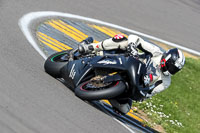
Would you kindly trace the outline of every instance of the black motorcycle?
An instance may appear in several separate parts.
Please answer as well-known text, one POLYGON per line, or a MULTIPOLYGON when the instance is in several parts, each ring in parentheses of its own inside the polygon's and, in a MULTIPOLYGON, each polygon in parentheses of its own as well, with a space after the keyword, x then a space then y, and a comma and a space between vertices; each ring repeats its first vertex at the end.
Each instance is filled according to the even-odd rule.
POLYGON ((46 59, 44 66, 45 70, 47 73, 55 78, 60 78, 64 79, 66 85, 75 92, 75 95, 84 100, 90 100, 113 99, 117 99, 130 98, 134 100, 141 96, 139 92, 139 88, 143 85, 142 78, 146 71, 146 65, 135 57, 130 54, 126 52, 116 52, 111 51, 105 52, 103 56, 98 56, 92 53, 85 55, 79 53, 77 48, 74 50, 69 50, 55 53, 46 59))

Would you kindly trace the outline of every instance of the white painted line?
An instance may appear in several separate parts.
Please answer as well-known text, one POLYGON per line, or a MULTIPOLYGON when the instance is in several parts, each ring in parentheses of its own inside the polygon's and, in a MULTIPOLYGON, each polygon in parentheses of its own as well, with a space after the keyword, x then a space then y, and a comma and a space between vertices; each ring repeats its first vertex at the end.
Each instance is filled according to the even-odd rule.
POLYGON ((115 118, 113 118, 113 119, 123 126, 132 133, 137 133, 131 129, 126 125, 122 122, 115 118))
POLYGON ((30 30, 29 27, 31 23, 35 18, 34 15, 35 13, 32 14, 32 13, 25 15, 20 19, 18 23, 22 31, 29 42, 41 56, 45 59, 47 58, 45 54, 43 52, 38 46, 38 45, 35 41, 33 35, 32 35, 30 30))
MULTIPOLYGON (((32 12, 25 15, 21 18, 19 22, 19 26, 20 26, 23 32, 29 41, 37 51, 41 54, 42 54, 40 49, 37 48, 34 43, 35 43, 33 38, 31 34, 27 31, 30 29, 26 28, 29 26, 30 22, 34 20, 34 19, 43 18, 41 17, 55 16, 66 17, 71 18, 88 21, 95 23, 104 25, 115 28, 122 30, 124 30, 141 36, 166 44, 173 47, 176 47, 190 53, 200 56, 200 52, 194 50, 181 46, 181 45, 166 41, 162 39, 160 39, 156 37, 149 35, 133 30, 120 26, 113 24, 105 22, 95 19, 84 17, 82 16, 65 13, 60 12, 46 11, 42 11, 40 12, 32 12), (25 24, 25 26, 22 25, 25 24)), ((42 56, 44 56, 43 54, 42 56)))

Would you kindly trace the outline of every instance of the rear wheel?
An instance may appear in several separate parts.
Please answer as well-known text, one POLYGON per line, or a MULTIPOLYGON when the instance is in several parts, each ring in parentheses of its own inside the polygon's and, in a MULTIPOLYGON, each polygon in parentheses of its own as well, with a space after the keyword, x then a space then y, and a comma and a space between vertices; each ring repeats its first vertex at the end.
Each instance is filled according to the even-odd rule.
POLYGON ((69 51, 64 51, 55 53, 48 57, 45 62, 44 67, 45 71, 50 75, 56 78, 59 78, 61 76, 60 72, 61 68, 67 64, 69 59, 69 54, 71 50, 70 51, 68 50, 69 51))
POLYGON ((102 83, 96 80, 92 79, 84 82, 79 85, 79 86, 75 88, 75 94, 80 98, 84 100, 92 100, 109 99, 114 98, 118 96, 124 92, 126 88, 126 87, 123 81, 115 81, 107 83, 102 83))

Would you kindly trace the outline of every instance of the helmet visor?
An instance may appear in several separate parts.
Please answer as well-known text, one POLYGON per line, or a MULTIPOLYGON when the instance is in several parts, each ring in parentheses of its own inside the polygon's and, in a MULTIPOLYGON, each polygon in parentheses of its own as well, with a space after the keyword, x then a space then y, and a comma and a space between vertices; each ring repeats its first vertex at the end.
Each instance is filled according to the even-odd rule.
POLYGON ((173 65, 172 65, 169 67, 168 68, 169 73, 173 75, 179 71, 180 69, 177 67, 173 65))

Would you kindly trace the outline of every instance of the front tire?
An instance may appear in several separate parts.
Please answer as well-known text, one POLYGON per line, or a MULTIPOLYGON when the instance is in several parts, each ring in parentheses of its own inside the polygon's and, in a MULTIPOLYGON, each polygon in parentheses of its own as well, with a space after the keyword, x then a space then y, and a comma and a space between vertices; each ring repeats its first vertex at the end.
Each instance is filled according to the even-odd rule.
POLYGON ((110 86, 108 88, 106 87, 99 89, 91 89, 91 87, 89 91, 87 88, 87 84, 91 81, 87 81, 82 83, 77 87, 75 89, 75 95, 84 100, 96 100, 107 99, 111 99, 116 97, 123 93, 125 91, 126 87, 123 81, 116 81, 110 86))
POLYGON ((61 68, 63 68, 68 62, 68 60, 63 60, 60 58, 66 55, 66 54, 69 55, 69 52, 72 50, 67 50, 69 51, 63 51, 55 53, 48 57, 45 62, 44 67, 44 68, 47 73, 55 78, 60 78, 61 76, 60 72, 61 68))

